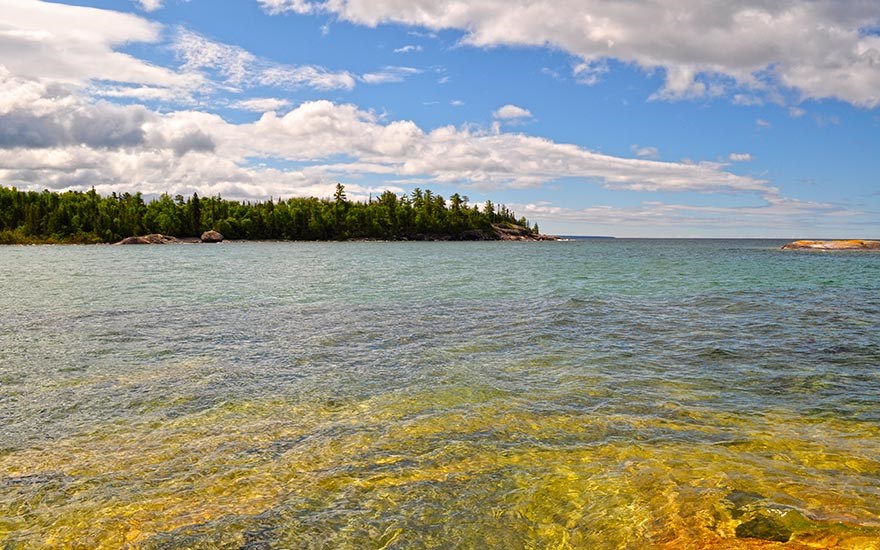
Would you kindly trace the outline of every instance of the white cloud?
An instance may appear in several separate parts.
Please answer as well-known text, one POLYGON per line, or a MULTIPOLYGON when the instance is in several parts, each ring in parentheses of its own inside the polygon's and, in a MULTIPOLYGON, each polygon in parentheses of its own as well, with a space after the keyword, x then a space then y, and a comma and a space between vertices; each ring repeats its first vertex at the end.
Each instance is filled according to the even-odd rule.
POLYGON ((399 48, 393 49, 394 53, 404 53, 419 52, 423 51, 423 47, 419 45, 406 45, 399 48))
POLYGON ((805 115, 807 111, 803 109, 798 107, 790 107, 788 111, 789 111, 789 115, 793 118, 799 118, 805 115))
POLYGON ((590 60, 592 61, 577 64, 573 68, 573 74, 577 83, 591 86, 598 84, 601 80, 602 76, 606 74, 609 70, 607 63, 603 60, 590 60))
POLYGON ((727 159, 733 162, 749 162, 753 160, 751 154, 747 153, 730 153, 727 159))
POLYGON ((318 7, 314 5, 310 0, 257 0, 264 10, 272 14, 278 14, 286 12, 292 12, 300 14, 305 14, 312 13, 318 10, 318 7))
POLYGON ((463 100, 459 100, 455 99, 457 100, 452 100, 450 101, 450 105, 454 107, 460 107, 465 105, 465 103, 463 100))
POLYGON ((756 126, 760 129, 768 129, 772 128, 772 124, 769 121, 759 118, 757 119, 756 120, 756 126))
POLYGON ((291 105, 289 100, 274 98, 251 98, 253 99, 243 100, 236 102, 231 105, 232 107, 248 111, 257 112, 261 113, 280 110, 288 107, 291 105))
POLYGON ((346 71, 334 72, 321 67, 308 65, 298 66, 275 63, 258 57, 240 47, 216 42, 194 32, 182 28, 177 31, 172 47, 183 62, 183 69, 191 71, 212 71, 225 85, 233 87, 276 86, 291 89, 309 87, 322 90, 341 89, 351 90, 355 85, 355 78, 346 71))
POLYGON ((354 161, 321 165, 323 169, 346 173, 373 172, 423 178, 429 181, 475 185, 485 188, 538 186, 561 178, 578 178, 611 188, 650 191, 763 192, 769 189, 764 181, 725 172, 722 164, 705 162, 689 164, 623 158, 600 154, 573 145, 556 143, 546 139, 514 134, 474 131, 467 128, 443 127, 427 132, 408 121, 381 122, 376 115, 358 109, 351 105, 338 105, 325 101, 304 103, 283 116, 268 113, 252 124, 236 125, 226 124, 216 129, 218 153, 231 159, 258 156, 318 162, 344 155, 354 161))
POLYGON ((725 172, 721 163, 683 164, 621 158, 595 153, 577 146, 519 134, 497 133, 448 126, 426 131, 409 120, 387 121, 370 112, 325 101, 307 102, 280 116, 270 110, 254 123, 232 124, 215 115, 188 110, 161 114, 136 106, 120 106, 102 102, 92 103, 72 92, 7 74, 0 81, 0 167, 0 176, 6 184, 24 187, 47 185, 54 188, 142 188, 146 192, 163 188, 179 189, 206 185, 206 192, 237 189, 241 194, 308 194, 317 186, 372 173, 439 183, 456 183, 484 188, 539 186, 562 178, 573 178, 615 189, 681 191, 768 192, 767 182, 725 172), (252 158, 269 158, 312 165, 307 169, 275 171, 251 165, 252 158))
POLYGON ((794 90, 803 98, 836 98, 868 109, 880 105, 880 36, 862 31, 880 24, 880 4, 872 0, 788 2, 705 0, 636 0, 612 3, 605 0, 476 0, 469 2, 436 2, 432 0, 335 0, 317 1, 295 0, 258 0, 267 12, 333 13, 341 19, 370 26, 386 23, 401 23, 431 30, 458 29, 465 32, 463 42, 477 46, 555 46, 581 58, 585 83, 592 83, 601 75, 602 60, 612 59, 635 64, 647 70, 662 69, 666 75, 666 85, 654 95, 658 99, 683 99, 725 93, 729 87, 754 93, 771 93, 780 86, 794 90))
POLYGON ((636 145, 632 145, 631 149, 636 156, 640 158, 653 159, 660 159, 659 148, 651 146, 644 147, 640 147, 636 145))
POLYGON ((786 234, 798 235, 806 226, 818 231, 826 227, 837 232, 851 224, 857 226, 865 222, 866 213, 849 209, 833 204, 782 198, 770 193, 758 198, 756 205, 735 207, 690 205, 659 202, 647 202, 631 207, 621 207, 601 205, 580 209, 565 208, 548 203, 510 205, 516 213, 542 225, 549 224, 571 227, 589 227, 598 232, 612 233, 618 236, 643 236, 647 234, 684 236, 704 236, 709 228, 726 230, 727 235, 765 237, 786 234))
POLYGON ((290 89, 309 87, 322 90, 354 88, 355 77, 345 71, 335 72, 320 67, 283 65, 262 59, 241 48, 212 41, 196 33, 179 28, 172 33, 170 46, 183 64, 176 70, 157 66, 115 50, 131 43, 159 44, 165 40, 162 26, 133 15, 98 9, 35 1, 0 0, 3 17, 0 27, 0 62, 11 74, 31 80, 50 81, 69 86, 87 88, 89 93, 108 98, 132 98, 148 101, 190 102, 195 94, 211 93, 221 86, 234 89, 258 86, 277 86, 290 89))
POLYGON ((163 0, 136 0, 136 2, 140 7, 143 11, 150 12, 155 11, 163 7, 163 0))
POLYGON ((115 49, 129 43, 158 43, 161 39, 161 26, 133 15, 98 9, 35 1, 0 0, 0 62, 13 74, 32 79, 51 80, 77 86, 98 81, 169 89, 195 90, 204 83, 200 75, 187 72, 177 72, 150 64, 115 49))
POLYGON ((500 120, 516 120, 528 118, 532 118, 532 113, 526 109, 510 104, 506 104, 493 113, 493 117, 500 120))
POLYGON ((399 83, 405 81, 407 77, 422 73, 421 70, 409 67, 395 66, 387 66, 378 72, 364 74, 360 77, 361 81, 367 84, 399 83))

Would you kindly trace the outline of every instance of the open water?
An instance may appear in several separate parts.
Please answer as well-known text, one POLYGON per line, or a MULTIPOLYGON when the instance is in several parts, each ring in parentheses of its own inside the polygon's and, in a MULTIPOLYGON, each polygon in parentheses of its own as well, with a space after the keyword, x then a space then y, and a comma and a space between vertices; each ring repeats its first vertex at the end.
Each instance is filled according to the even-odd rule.
POLYGON ((535 243, 235 243, 146 247, 54 246, 0 248, 0 548, 601 548, 780 548, 880 548, 880 253, 780 251, 778 241, 589 240, 535 243))

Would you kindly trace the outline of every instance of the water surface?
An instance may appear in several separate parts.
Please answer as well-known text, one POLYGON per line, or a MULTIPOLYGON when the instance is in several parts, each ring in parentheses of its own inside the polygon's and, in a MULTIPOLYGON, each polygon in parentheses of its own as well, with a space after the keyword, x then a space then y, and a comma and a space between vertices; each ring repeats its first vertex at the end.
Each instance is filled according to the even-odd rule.
POLYGON ((772 535, 789 534, 789 547, 880 548, 880 253, 780 251, 774 241, 592 240, 536 243, 241 243, 139 247, 87 246, 0 247, 0 548, 23 548, 773 548, 772 535), (770 521, 770 534, 757 528, 770 521))

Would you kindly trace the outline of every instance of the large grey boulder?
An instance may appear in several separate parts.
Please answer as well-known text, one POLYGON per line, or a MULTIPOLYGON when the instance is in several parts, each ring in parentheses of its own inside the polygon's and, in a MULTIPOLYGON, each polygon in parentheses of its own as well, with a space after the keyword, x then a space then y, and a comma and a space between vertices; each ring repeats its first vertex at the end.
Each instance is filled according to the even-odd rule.
POLYGON ((206 243, 218 243, 224 241, 224 236, 220 233, 214 230, 210 230, 204 232, 201 236, 201 242, 206 243))

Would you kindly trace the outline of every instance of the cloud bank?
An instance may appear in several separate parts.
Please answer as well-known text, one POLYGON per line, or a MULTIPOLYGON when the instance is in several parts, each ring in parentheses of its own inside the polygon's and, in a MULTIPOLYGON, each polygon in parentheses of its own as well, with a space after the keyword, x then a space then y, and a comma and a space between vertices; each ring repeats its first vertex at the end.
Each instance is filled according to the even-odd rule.
POLYGON ((742 101, 751 97, 778 100, 777 89, 791 89, 803 99, 835 98, 867 109, 880 106, 880 37, 874 31, 880 21, 880 4, 873 0, 828 0, 767 2, 763 0, 728 2, 724 0, 633 0, 619 3, 606 0, 479 0, 459 2, 376 0, 257 0, 268 13, 331 13, 343 20, 369 26, 394 22, 433 30, 456 29, 464 32, 463 43, 481 47, 508 46, 556 47, 571 53, 583 61, 575 66, 575 77, 587 84, 597 83, 608 69, 604 62, 611 59, 636 65, 648 71, 663 70, 666 84, 653 95, 656 99, 675 100, 720 95, 739 90, 742 101))

